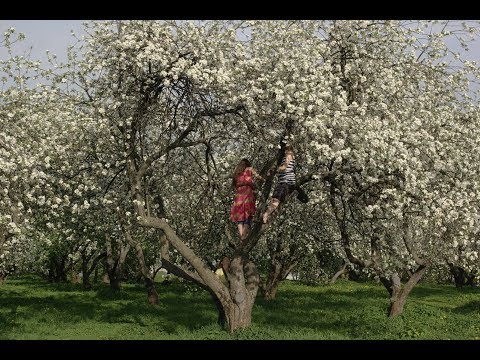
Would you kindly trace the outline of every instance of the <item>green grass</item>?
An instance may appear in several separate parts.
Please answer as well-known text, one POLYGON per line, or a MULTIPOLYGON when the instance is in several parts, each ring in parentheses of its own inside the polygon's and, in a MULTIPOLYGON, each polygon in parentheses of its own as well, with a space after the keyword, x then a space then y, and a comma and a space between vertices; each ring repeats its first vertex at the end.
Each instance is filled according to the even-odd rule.
POLYGON ((480 288, 466 288, 458 290, 451 286, 424 284, 417 286, 409 297, 403 314, 392 319, 386 317, 388 298, 386 290, 379 284, 339 281, 333 286, 310 286, 288 281, 281 284, 276 300, 267 303, 259 296, 253 310, 253 323, 250 328, 230 335, 216 324, 217 316, 214 304, 208 294, 187 284, 175 282, 167 286, 158 283, 160 305, 153 306, 146 304, 146 293, 141 285, 125 284, 120 292, 114 294, 105 283, 97 285, 93 291, 83 291, 80 284, 51 284, 35 277, 11 278, 0 286, 0 339, 238 339, 475 339, 480 340, 480 288))

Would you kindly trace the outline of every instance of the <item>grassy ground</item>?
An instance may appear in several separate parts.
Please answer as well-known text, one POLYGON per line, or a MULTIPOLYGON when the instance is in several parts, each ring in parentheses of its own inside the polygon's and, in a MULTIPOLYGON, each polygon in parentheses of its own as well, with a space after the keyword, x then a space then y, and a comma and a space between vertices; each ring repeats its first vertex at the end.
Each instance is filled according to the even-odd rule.
POLYGON ((124 284, 121 292, 113 293, 106 284, 98 284, 93 291, 83 291, 80 284, 51 284, 34 277, 10 278, 0 286, 0 339, 235 339, 471 339, 480 340, 480 288, 466 288, 458 290, 451 286, 423 284, 416 287, 407 301, 404 314, 392 319, 386 317, 388 298, 386 290, 379 284, 341 281, 332 286, 308 286, 288 281, 282 284, 274 301, 266 302, 259 296, 253 311, 253 323, 251 328, 231 335, 224 331, 216 324, 217 316, 214 304, 207 293, 184 283, 158 284, 157 288, 160 296, 160 306, 153 306, 146 304, 146 293, 140 285, 124 284))

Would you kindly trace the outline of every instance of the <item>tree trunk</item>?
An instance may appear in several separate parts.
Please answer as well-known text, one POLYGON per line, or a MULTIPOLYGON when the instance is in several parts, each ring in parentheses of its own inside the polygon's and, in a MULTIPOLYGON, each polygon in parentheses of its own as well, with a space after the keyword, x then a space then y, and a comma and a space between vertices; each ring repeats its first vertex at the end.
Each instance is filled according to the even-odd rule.
POLYGON ((340 276, 346 273, 347 264, 348 263, 344 262, 343 266, 336 272, 328 284, 333 285, 340 276))
POLYGON ((277 278, 274 280, 266 286, 264 295, 264 299, 268 301, 274 300, 276 296, 277 291, 280 283, 280 279, 277 278))
POLYGON ((62 282, 67 282, 68 280, 66 267, 65 260, 63 259, 57 259, 57 257, 53 256, 50 261, 50 265, 48 271, 48 279, 49 281, 57 283, 62 282))
POLYGON ((92 288, 92 286, 89 279, 89 276, 84 273, 83 272, 82 282, 84 291, 85 290, 91 290, 92 288))
POLYGON ((121 279, 113 273, 112 275, 109 271, 109 278, 110 288, 114 291, 119 291, 121 288, 121 279))
POLYGON ((396 298, 392 299, 391 298, 391 302, 389 312, 389 317, 393 317, 399 315, 403 313, 404 307, 406 300, 407 294, 401 292, 396 298))
MULTIPOLYGON (((173 272, 176 275, 196 283, 217 297, 225 316, 225 328, 230 332, 248 327, 251 323, 252 310, 258 289, 259 281, 259 276, 253 263, 247 260, 245 249, 241 247, 237 248, 230 263, 226 276, 228 281, 228 285, 224 285, 221 281, 207 265, 187 247, 165 220, 143 216, 140 219, 140 225, 158 228, 164 231, 170 243, 190 264, 194 268, 196 272, 192 272, 170 263, 166 259, 162 259, 162 264, 169 272, 173 272)), ((219 319, 223 316, 219 313, 219 319)), ((138 213, 142 213, 142 208, 138 213)))
POLYGON ((90 258, 91 257, 88 257, 84 254, 82 252, 82 277, 83 289, 86 290, 91 290, 92 287, 89 279, 90 275, 88 269, 88 262, 90 258))
POLYGON ((237 330, 249 327, 251 324, 252 311, 258 289, 259 277, 255 267, 252 262, 247 262, 244 266, 244 261, 241 256, 235 256, 231 262, 227 273, 230 286, 230 297, 229 301, 223 303, 223 310, 225 317, 225 328, 231 333, 237 330))
POLYGON ((113 291, 119 291, 121 288, 121 275, 118 266, 115 266, 112 268, 107 267, 107 271, 108 279, 110 286, 113 291))
POLYGON ((390 298, 389 317, 393 317, 399 315, 403 313, 405 303, 408 296, 415 285, 416 285, 426 272, 427 266, 421 264, 412 274, 412 275, 403 287, 399 275, 395 273, 388 279, 384 277, 380 277, 380 278, 385 287, 386 286, 388 291, 391 296, 390 298))
POLYGON ((95 283, 98 275, 98 262, 106 256, 106 252, 96 255, 95 256, 90 267, 88 265, 93 256, 93 254, 89 256, 82 254, 82 270, 83 278, 82 276, 84 290, 92 290, 92 285, 90 281, 90 276, 95 270, 95 276, 94 281, 95 283))
POLYGON ((448 265, 451 273, 453 277, 456 288, 461 288, 464 286, 473 286, 474 284, 475 275, 467 272, 465 269, 459 266, 452 264, 454 263, 447 262, 448 265))
POLYGON ((281 280, 283 279, 282 275, 282 267, 279 262, 275 261, 275 262, 271 264, 268 279, 264 289, 264 299, 268 301, 275 299, 276 294, 281 280))
POLYGON ((231 306, 224 307, 225 319, 225 326, 228 331, 232 333, 238 330, 248 328, 251 324, 252 312, 253 306, 253 302, 246 301, 239 304, 232 303, 231 306))
POLYGON ((390 279, 390 290, 389 292, 391 296, 390 301, 389 316, 392 317, 401 314, 403 311, 406 299, 406 297, 408 294, 403 291, 400 276, 395 272, 390 279))
POLYGON ((150 278, 145 278, 145 286, 147 290, 147 295, 148 303, 154 305, 158 305, 159 303, 159 299, 158 294, 154 285, 154 281, 150 278))
POLYGON ((124 263, 128 252, 130 248, 129 244, 124 245, 123 243, 120 243, 120 247, 118 251, 118 258, 114 260, 111 241, 110 235, 106 234, 106 268, 109 280, 110 286, 112 290, 116 291, 120 290, 124 263))
POLYGON ((298 255, 295 254, 297 248, 293 245, 288 246, 288 255, 282 255, 282 252, 285 248, 281 233, 280 233, 275 244, 269 249, 270 257, 270 263, 269 272, 266 284, 263 288, 264 294, 264 299, 267 301, 274 300, 281 281, 284 280, 296 265, 299 259, 298 255))
POLYGON ((147 299, 149 304, 155 305, 159 304, 158 294, 155 288, 154 280, 151 273, 145 263, 145 259, 143 251, 140 243, 131 236, 130 228, 126 224, 123 217, 121 217, 120 220, 123 234, 128 244, 134 248, 136 252, 136 256, 140 266, 141 273, 144 279, 145 286, 147 291, 147 299))
POLYGON ((98 267, 99 266, 95 267, 94 273, 94 277, 93 282, 94 283, 96 284, 98 281, 98 267))

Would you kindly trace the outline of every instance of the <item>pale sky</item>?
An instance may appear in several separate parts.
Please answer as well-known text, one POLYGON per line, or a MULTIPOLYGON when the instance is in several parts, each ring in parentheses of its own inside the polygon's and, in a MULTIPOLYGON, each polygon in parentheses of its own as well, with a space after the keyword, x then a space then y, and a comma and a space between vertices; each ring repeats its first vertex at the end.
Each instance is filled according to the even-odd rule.
MULTIPOLYGON (((32 58, 43 57, 47 48, 51 53, 55 53, 60 59, 66 58, 66 47, 74 41, 70 33, 71 29, 78 35, 83 34, 82 24, 83 20, 0 20, 0 34, 3 34, 8 28, 13 27, 19 32, 23 32, 26 36, 25 47, 29 45, 33 45, 32 58)), ((478 41, 470 47, 470 51, 466 54, 468 59, 480 61, 480 41, 478 41)), ((452 42, 452 47, 457 48, 456 44, 452 42)))
MULTIPOLYGON (((82 23, 83 20, 0 20, 0 34, 2 35, 9 27, 14 27, 17 33, 23 32, 26 36, 22 49, 26 49, 33 44, 32 54, 32 59, 46 60, 45 50, 49 50, 52 53, 57 55, 59 61, 66 60, 66 52, 67 46, 74 43, 74 39, 70 32, 72 30, 78 35, 83 34, 82 23)), ((3 54, 0 48, 0 56, 4 55, 3 54)))

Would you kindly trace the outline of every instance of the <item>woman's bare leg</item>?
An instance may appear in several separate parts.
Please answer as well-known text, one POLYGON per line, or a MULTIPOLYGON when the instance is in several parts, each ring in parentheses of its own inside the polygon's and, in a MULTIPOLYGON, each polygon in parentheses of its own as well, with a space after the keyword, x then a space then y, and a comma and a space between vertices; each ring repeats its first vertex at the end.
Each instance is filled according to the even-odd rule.
POLYGON ((268 208, 263 215, 263 222, 266 223, 267 223, 270 215, 276 210, 279 205, 280 201, 276 198, 272 198, 272 201, 268 208))
POLYGON ((250 225, 248 224, 244 224, 243 232, 243 236, 242 240, 245 240, 247 237, 249 233, 250 229, 250 225))
POLYGON ((240 239, 243 239, 244 229, 244 224, 240 223, 237 224, 237 225, 239 233, 240 239))

